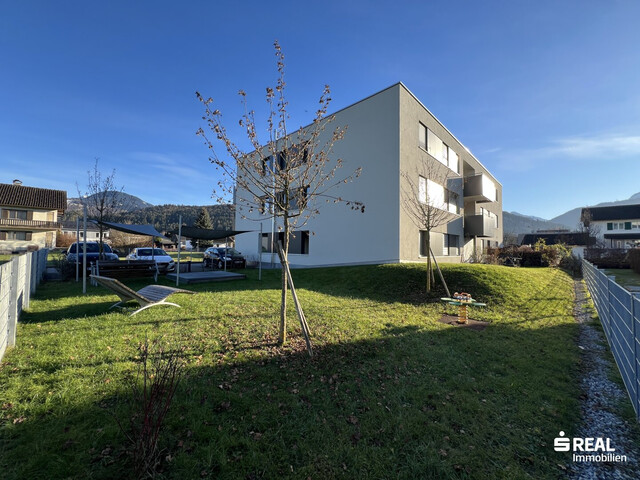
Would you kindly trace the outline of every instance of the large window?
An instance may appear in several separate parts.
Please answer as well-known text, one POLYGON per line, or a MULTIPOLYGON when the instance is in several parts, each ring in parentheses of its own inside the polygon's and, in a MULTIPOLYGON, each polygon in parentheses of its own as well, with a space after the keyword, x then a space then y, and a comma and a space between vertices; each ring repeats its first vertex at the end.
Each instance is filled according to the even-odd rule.
POLYGON ((420 122, 419 125, 419 147, 427 151, 432 156, 446 166, 456 173, 460 173, 459 160, 459 156, 453 149, 446 144, 433 132, 420 122))
POLYGON ((448 210, 448 206, 445 200, 445 190, 443 186, 429 179, 428 178, 426 183, 427 189, 427 203, 433 207, 438 208, 444 210, 448 210))
POLYGON ((422 149, 427 150, 427 128, 423 124, 419 123, 419 145, 422 149))
POLYGON ((32 232, 16 231, 9 231, 7 232, 0 232, 0 240, 28 241, 32 239, 32 232))
POLYGON ((25 210, 3 209, 2 212, 2 218, 7 219, 12 219, 27 220, 29 216, 27 211, 25 210))
POLYGON ((431 130, 427 129, 427 152, 435 158, 440 161, 446 164, 443 160, 443 149, 444 145, 441 139, 436 135, 431 130))
MULTIPOLYGON (((307 230, 303 231, 296 231, 290 236, 289 245, 289 254, 309 254, 309 246, 310 232, 307 230)), ((272 243, 272 233, 262 233, 261 246, 262 253, 274 253, 278 251, 277 242, 284 243, 284 232, 277 232, 275 235, 273 245, 273 252, 271 251, 272 243)))
POLYGON ((425 204, 427 203, 427 180, 425 177, 419 176, 419 190, 418 194, 419 200, 420 203, 425 204))
POLYGON ((458 241, 459 237, 456 235, 444 234, 443 243, 443 256, 459 256, 459 245, 458 241))
POLYGON ((447 189, 445 189, 445 202, 448 208, 447 208, 450 213, 456 214, 460 214, 460 208, 458 202, 459 195, 458 194, 447 189))

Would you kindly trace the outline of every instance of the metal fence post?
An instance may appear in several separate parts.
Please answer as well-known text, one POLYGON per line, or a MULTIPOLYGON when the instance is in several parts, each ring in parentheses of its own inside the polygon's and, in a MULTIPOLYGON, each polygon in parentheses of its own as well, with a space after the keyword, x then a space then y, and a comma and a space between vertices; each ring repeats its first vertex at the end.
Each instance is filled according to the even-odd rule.
POLYGON ((16 338, 16 327, 18 312, 18 275, 19 271, 18 258, 14 257, 10 262, 11 267, 9 272, 10 278, 9 303, 8 314, 7 337, 7 346, 14 346, 16 338))
POLYGON ((640 380, 638 376, 638 341, 636 323, 636 319, 635 304, 636 298, 634 293, 630 293, 631 301, 631 311, 632 331, 633 353, 635 389, 635 394, 634 405, 637 417, 640 417, 640 394, 639 390, 640 386, 640 380))
POLYGON ((32 267, 34 252, 27 253, 25 260, 25 276, 23 290, 23 299, 24 297, 23 306, 25 308, 29 308, 30 303, 31 289, 31 281, 32 267))

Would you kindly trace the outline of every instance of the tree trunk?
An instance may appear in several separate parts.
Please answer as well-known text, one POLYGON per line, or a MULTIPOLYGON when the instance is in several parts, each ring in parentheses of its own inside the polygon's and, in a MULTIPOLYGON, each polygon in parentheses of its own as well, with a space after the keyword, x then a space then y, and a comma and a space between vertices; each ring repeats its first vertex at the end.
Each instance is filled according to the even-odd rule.
POLYGON ((431 290, 431 273, 432 269, 431 262, 431 256, 430 251, 431 253, 430 240, 430 231, 426 231, 427 239, 427 251, 428 255, 427 268, 427 275, 426 290, 428 294, 431 290))
POLYGON ((281 345, 286 342, 287 332, 287 320, 286 316, 287 304, 287 295, 288 283, 287 274, 288 258, 289 236, 289 224, 287 215, 288 213, 286 210, 283 217, 284 229, 284 241, 282 246, 283 250, 283 258, 281 259, 282 277, 281 306, 280 319, 279 336, 278 343, 281 345))

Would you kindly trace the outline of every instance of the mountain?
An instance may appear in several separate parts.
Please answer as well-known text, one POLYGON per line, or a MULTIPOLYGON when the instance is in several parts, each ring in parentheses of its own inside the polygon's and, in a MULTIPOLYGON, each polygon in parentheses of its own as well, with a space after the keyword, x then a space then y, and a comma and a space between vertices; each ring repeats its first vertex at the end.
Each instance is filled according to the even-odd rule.
MULTIPOLYGON (((551 222, 559 223, 565 225, 572 230, 575 230, 580 221, 581 212, 583 207, 579 207, 571 210, 551 219, 551 222)), ((640 191, 627 199, 623 200, 608 202, 603 202, 593 206, 601 207, 606 206, 616 206, 640 204, 640 191)))
POLYGON ((160 231, 177 229, 179 222, 180 214, 182 217, 182 222, 184 225, 193 226, 202 208, 205 208, 208 212, 212 222, 212 228, 216 230, 233 230, 235 222, 235 209, 234 205, 191 206, 167 204, 167 205, 152 206, 134 211, 122 213, 115 218, 115 221, 122 223, 143 224, 152 224, 160 231))
MULTIPOLYGON (((516 234, 536 232, 538 230, 543 230, 566 229, 574 231, 578 228, 583 207, 577 207, 570 210, 549 220, 538 217, 523 215, 516 212, 503 212, 503 224, 505 233, 512 233, 516 234)), ((640 191, 627 199, 617 201, 600 203, 593 206, 612 206, 640 204, 640 191)))
POLYGON ((566 228, 564 225, 537 217, 523 215, 516 212, 509 212, 503 211, 503 229, 505 233, 517 234, 534 232, 538 230, 553 230, 566 228))
MULTIPOLYGON (((129 212, 153 206, 152 204, 144 201, 138 197, 122 192, 109 192, 110 196, 117 195, 118 210, 129 212)), ((77 198, 68 198, 67 203, 67 211, 65 214, 65 221, 70 219, 66 216, 72 213, 71 217, 75 218, 74 212, 82 212, 82 199, 75 197, 77 198)), ((98 194, 88 197, 87 201, 90 206, 93 198, 98 194)))
MULTIPOLYGON (((135 196, 121 192, 110 192, 118 197, 118 212, 110 217, 108 221, 133 224, 152 224, 160 231, 177 229, 180 216, 184 225, 193 226, 202 208, 206 208, 211 218, 214 229, 225 230, 230 230, 234 229, 235 210, 233 205, 190 206, 169 204, 163 205, 153 205, 135 196)), ((67 202, 67 210, 64 216, 64 221, 73 221, 82 215, 82 203, 80 198, 69 198, 67 202)), ((88 201, 91 202, 91 196, 88 201)))
POLYGON ((572 230, 576 230, 580 221, 581 212, 583 207, 577 207, 551 219, 550 221, 555 223, 562 224, 566 228, 572 230))

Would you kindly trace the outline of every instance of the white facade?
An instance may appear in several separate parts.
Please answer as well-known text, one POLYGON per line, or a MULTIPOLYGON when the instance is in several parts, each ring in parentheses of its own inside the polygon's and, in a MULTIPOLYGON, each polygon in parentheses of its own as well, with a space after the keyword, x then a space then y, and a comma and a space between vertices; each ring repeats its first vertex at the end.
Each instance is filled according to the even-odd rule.
MULTIPOLYGON (((348 127, 345 137, 334 145, 333 158, 342 158, 343 164, 336 178, 346 177, 361 166, 363 172, 354 182, 341 185, 331 192, 337 197, 362 202, 365 206, 364 213, 352 210, 343 203, 329 203, 318 205, 320 213, 299 230, 290 248, 289 261, 294 266, 318 266, 415 262, 426 261, 421 243, 422 234, 402 208, 401 190, 405 181, 400 172, 411 173, 424 163, 436 163, 436 168, 449 169, 447 185, 434 186, 432 179, 424 179, 427 191, 442 193, 436 199, 451 214, 449 223, 434 230, 431 235, 432 248, 439 261, 459 262, 484 246, 495 246, 502 242, 502 218, 501 185, 468 151, 413 95, 405 86, 399 83, 335 113, 335 125, 348 127), (480 230, 465 234, 465 217, 468 213, 475 217, 469 225, 480 223, 480 230), (467 184, 464 177, 476 177, 481 182, 471 181, 469 190, 475 196, 466 197, 467 184)), ((242 199, 247 197, 246 192, 237 191, 235 229, 254 231, 236 236, 236 248, 250 259, 258 258, 261 224, 263 234, 269 235, 273 227, 272 219, 256 210, 250 213, 241 207, 242 199)), ((262 253, 262 262, 277 261, 277 255, 262 253)))

